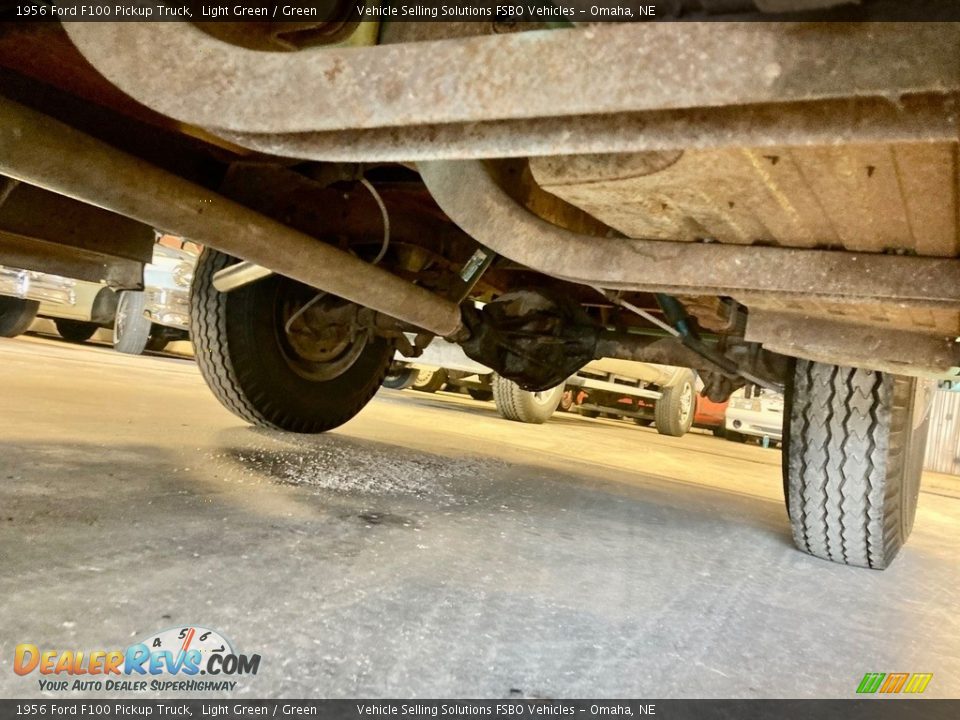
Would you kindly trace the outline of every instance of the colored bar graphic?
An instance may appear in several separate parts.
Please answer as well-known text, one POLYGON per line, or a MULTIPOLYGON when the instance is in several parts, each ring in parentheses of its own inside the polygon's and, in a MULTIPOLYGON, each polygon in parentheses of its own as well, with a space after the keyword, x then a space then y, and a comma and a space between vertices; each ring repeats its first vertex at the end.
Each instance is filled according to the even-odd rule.
POLYGON ((866 673, 856 691, 859 694, 871 694, 876 693, 885 677, 885 673, 866 673))
POLYGON ((933 673, 914 673, 910 678, 902 692, 909 693, 923 693, 933 676, 933 673))
POLYGON ((906 682, 909 675, 908 673, 890 673, 881 687, 879 692, 888 694, 899 693, 906 682))
POLYGON ((923 693, 932 679, 934 673, 866 673, 855 691, 859 694, 873 694, 878 692, 884 694, 910 693, 915 694, 923 693))

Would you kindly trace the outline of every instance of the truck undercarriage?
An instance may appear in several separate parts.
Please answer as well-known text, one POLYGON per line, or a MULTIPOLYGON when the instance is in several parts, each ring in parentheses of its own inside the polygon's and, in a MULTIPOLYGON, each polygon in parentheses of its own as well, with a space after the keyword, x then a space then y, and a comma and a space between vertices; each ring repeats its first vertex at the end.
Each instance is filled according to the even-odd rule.
POLYGON ((378 390, 396 349, 413 358, 436 335, 460 343, 469 356, 533 391, 555 386, 594 358, 613 357, 695 368, 715 401, 749 383, 787 392, 783 485, 798 547, 829 560, 885 568, 910 532, 918 487, 930 379, 952 378, 960 369, 960 208, 958 204, 958 99, 960 95, 960 25, 953 23, 685 23, 601 25, 502 33, 495 23, 358 23, 329 46, 317 42, 265 52, 277 32, 175 23, 71 23, 4 26, 0 31, 0 263, 136 287, 154 227, 207 245, 194 281, 192 330, 201 370, 220 401, 247 421, 296 432, 323 432, 352 418, 378 390))

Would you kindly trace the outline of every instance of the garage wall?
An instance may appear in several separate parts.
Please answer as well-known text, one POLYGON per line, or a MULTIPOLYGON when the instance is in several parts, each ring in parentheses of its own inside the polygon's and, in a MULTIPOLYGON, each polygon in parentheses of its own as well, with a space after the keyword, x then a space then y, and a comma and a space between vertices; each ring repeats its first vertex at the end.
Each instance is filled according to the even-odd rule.
POLYGON ((960 392, 940 390, 935 393, 932 408, 925 460, 925 469, 937 472, 960 475, 960 392))

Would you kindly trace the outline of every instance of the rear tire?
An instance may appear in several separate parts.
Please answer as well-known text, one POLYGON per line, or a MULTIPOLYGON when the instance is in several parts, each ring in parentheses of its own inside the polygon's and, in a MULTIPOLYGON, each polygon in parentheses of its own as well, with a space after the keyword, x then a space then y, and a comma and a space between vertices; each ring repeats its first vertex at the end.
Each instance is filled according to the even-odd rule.
POLYGON ((58 332, 62 338, 70 342, 77 343, 83 343, 90 339, 99 327, 96 323, 66 319, 57 317, 54 321, 58 332))
POLYGON ((695 404, 695 375, 689 370, 680 382, 670 387, 663 389, 661 398, 656 402, 654 410, 654 419, 657 431, 663 435, 678 437, 682 436, 689 431, 693 423, 695 404))
POLYGON ((915 517, 929 418, 930 384, 916 379, 798 359, 786 393, 783 462, 785 497, 796 547, 813 555, 847 565, 883 569, 891 563, 910 534, 915 517))
POLYGON ((0 296, 0 337, 6 337, 10 338, 18 336, 28 329, 37 315, 40 302, 5 296, 0 296))
POLYGON ((560 385, 548 390, 540 392, 533 392, 522 389, 516 383, 494 374, 491 379, 493 398, 499 413, 506 419, 521 422, 535 424, 541 424, 547 421, 553 414, 559 404, 564 391, 564 386, 560 385))
MULTIPOLYGON (((319 295, 316 290, 276 274, 223 294, 211 285, 214 273, 236 262, 236 258, 205 248, 198 261, 191 292, 191 327, 197 363, 207 384, 221 403, 237 416, 256 425, 300 433, 317 433, 333 429, 353 418, 376 394, 389 370, 395 350, 392 342, 377 336, 342 338, 336 333, 316 333, 317 326, 306 317, 324 316, 324 302, 316 303, 310 313, 297 313, 319 295)), ((353 305, 330 295, 324 296, 334 308, 349 309, 353 305)))
POLYGON ((141 291, 123 291, 118 301, 114 326, 113 339, 114 349, 122 353, 134 355, 142 355, 147 346, 152 328, 152 323, 144 314, 146 299, 145 293, 141 291))

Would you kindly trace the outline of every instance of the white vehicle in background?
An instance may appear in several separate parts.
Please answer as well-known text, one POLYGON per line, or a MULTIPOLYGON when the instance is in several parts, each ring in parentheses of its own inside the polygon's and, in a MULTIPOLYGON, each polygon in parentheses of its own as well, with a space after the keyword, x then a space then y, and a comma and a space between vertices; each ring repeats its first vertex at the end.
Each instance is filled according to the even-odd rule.
POLYGON ((642 426, 654 425, 660 434, 679 437, 689 431, 694 421, 697 393, 695 372, 685 368, 616 359, 604 358, 587 364, 582 370, 568 380, 567 387, 573 389, 575 394, 573 407, 581 414, 590 417, 606 416, 627 418, 642 426))
POLYGON ((189 290, 197 255, 184 249, 155 244, 152 263, 144 266, 144 290, 116 292, 104 284, 77 280, 54 275, 0 267, 0 336, 13 337, 26 331, 36 317, 52 319, 61 337, 72 342, 86 342, 101 328, 112 328, 114 349, 129 354, 141 354, 147 349, 159 351, 170 341, 187 338, 189 325, 189 290))
POLYGON ((784 396, 780 393, 749 386, 736 392, 731 396, 725 415, 725 427, 728 437, 738 439, 757 438, 764 447, 781 443, 783 436, 784 410, 784 396))
POLYGON ((54 275, 43 275, 45 283, 69 289, 69 299, 65 301, 60 297, 52 297, 41 299, 35 313, 37 317, 50 319, 55 325, 58 333, 65 339, 71 342, 84 342, 90 339, 100 327, 112 326, 117 305, 117 294, 109 287, 104 284, 72 279, 54 275))
POLYGON ((41 302, 67 306, 74 304, 76 300, 75 288, 77 281, 43 273, 0 266, 0 337, 14 337, 26 331, 37 315, 41 302))
POLYGON ((113 326, 113 345, 118 351, 131 354, 140 354, 146 349, 159 352, 171 341, 189 338, 189 291, 197 256, 182 249, 177 249, 158 244, 154 246, 153 262, 144 267, 144 291, 124 291, 119 294, 113 326))
POLYGON ((420 356, 412 360, 397 353, 383 386, 393 389, 411 389, 431 393, 437 391, 448 385, 464 389, 476 400, 493 400, 491 381, 492 371, 487 367, 468 358, 458 346, 442 339, 435 339, 420 356))
POLYGON ((622 360, 602 359, 591 362, 564 383, 546 391, 533 392, 522 389, 515 383, 499 376, 489 368, 468 358, 458 345, 436 338, 417 359, 410 360, 398 354, 383 385, 395 389, 411 388, 432 393, 449 384, 464 389, 477 400, 493 400, 499 413, 506 419, 535 424, 546 422, 560 406, 565 394, 581 402, 572 402, 562 409, 575 409, 587 417, 596 417, 602 414, 631 418, 639 425, 654 425, 662 435, 683 436, 692 426, 696 400, 696 375, 688 369, 622 360))

